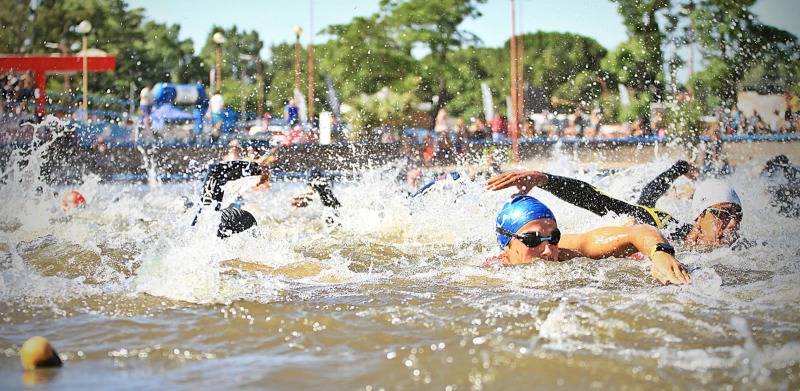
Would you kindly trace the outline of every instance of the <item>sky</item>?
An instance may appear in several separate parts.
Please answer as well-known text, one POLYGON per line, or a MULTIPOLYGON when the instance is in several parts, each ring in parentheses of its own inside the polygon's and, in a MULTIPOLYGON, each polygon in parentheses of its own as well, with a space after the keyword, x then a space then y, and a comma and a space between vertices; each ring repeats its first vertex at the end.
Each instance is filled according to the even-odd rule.
MULTIPOLYGON (((379 11, 379 0, 165 0, 127 0, 131 8, 144 8, 147 19, 168 24, 179 24, 181 28, 180 39, 193 39, 196 53, 200 50, 213 26, 217 25, 227 28, 237 25, 240 31, 257 31, 266 46, 260 56, 267 59, 270 55, 268 47, 283 42, 294 42, 294 26, 300 26, 303 30, 300 40, 306 46, 311 38, 309 31, 318 32, 330 24, 347 24, 356 16, 368 16, 379 11)), ((517 0, 517 33, 532 33, 540 30, 550 32, 569 32, 591 37, 610 50, 627 40, 626 29, 614 3, 609 0, 517 0)), ((509 0, 489 0, 479 8, 482 14, 480 18, 468 20, 462 24, 461 29, 474 33, 482 40, 485 47, 500 47, 511 35, 509 0)), ((797 5, 797 0, 759 0, 752 9, 754 13, 763 23, 786 30, 800 37, 800 9, 797 5)), ((315 44, 329 40, 329 36, 317 34, 313 38, 315 44)))

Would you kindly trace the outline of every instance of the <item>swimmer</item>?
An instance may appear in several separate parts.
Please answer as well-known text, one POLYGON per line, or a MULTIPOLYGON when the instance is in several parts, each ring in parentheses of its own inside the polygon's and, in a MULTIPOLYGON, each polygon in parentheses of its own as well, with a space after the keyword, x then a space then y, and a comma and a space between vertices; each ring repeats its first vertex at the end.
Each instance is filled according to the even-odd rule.
POLYGON ((692 212, 695 217, 693 224, 679 222, 668 213, 662 210, 654 208, 655 201, 668 187, 665 181, 658 181, 676 173, 673 172, 657 179, 651 189, 645 188, 645 192, 639 200, 645 204, 632 204, 610 197, 588 183, 575 179, 562 177, 536 171, 519 171, 505 173, 491 178, 487 183, 487 190, 500 190, 515 186, 518 190, 518 194, 526 194, 536 186, 563 200, 602 216, 612 212, 633 217, 637 223, 652 225, 667 232, 671 240, 685 243, 689 249, 704 251, 733 245, 739 238, 739 227, 742 217, 741 202, 735 190, 720 180, 714 179, 704 181, 697 186, 693 200, 692 212))
MULTIPOLYGON (((214 205, 214 210, 219 212, 224 195, 224 186, 227 182, 237 180, 249 176, 259 176, 259 182, 256 186, 267 186, 271 179, 269 164, 269 156, 265 157, 255 162, 251 162, 239 160, 216 163, 209 165, 207 177, 204 183, 201 198, 201 205, 191 225, 196 225, 199 216, 204 206, 214 205)), ((315 182, 312 177, 312 181, 309 185, 313 191, 317 192, 322 200, 323 205, 333 208, 338 208, 340 204, 325 181, 319 180, 315 182)), ((306 205, 297 205, 301 207, 306 205)))
POLYGON ((461 176, 458 172, 454 171, 447 173, 443 173, 439 175, 434 179, 423 186, 417 191, 411 195, 412 198, 421 195, 425 193, 435 184, 440 181, 445 180, 449 178, 453 181, 460 180, 461 176))
POLYGON ((62 199, 62 211, 66 212, 73 207, 83 207, 86 205, 86 201, 82 194, 75 190, 71 190, 64 195, 62 199))
POLYGON ((254 217, 250 212, 233 206, 230 206, 221 210, 221 221, 218 227, 217 234, 218 237, 224 239, 236 234, 240 233, 257 225, 256 219, 254 217))
POLYGON ((516 195, 513 199, 505 204, 496 219, 496 238, 501 250, 500 255, 487 260, 482 266, 507 266, 532 263, 538 260, 551 261, 563 261, 578 257, 601 259, 609 257, 624 257, 640 252, 648 255, 652 261, 651 272, 654 278, 664 284, 672 284, 681 285, 690 283, 691 279, 685 267, 674 258, 675 250, 655 227, 643 224, 613 227, 603 227, 579 234, 562 234, 558 228, 556 219, 552 211, 536 198, 526 195, 516 195))
POLYGON ((767 190, 770 195, 772 205, 777 208, 779 213, 787 217, 800 217, 800 170, 792 165, 786 155, 777 155, 766 162, 764 168, 761 172, 761 176, 770 181, 767 190))
POLYGON ((312 168, 307 173, 308 182, 307 187, 307 191, 294 197, 291 205, 295 208, 301 208, 306 206, 313 200, 311 197, 314 193, 318 194, 323 205, 333 209, 338 209, 341 205, 340 203, 333 193, 331 188, 330 179, 324 176, 322 172, 316 168, 312 168))
POLYGON ((20 356, 23 367, 27 370, 48 367, 59 367, 63 364, 57 353, 46 338, 40 336, 36 336, 28 339, 22 346, 20 352, 20 356))

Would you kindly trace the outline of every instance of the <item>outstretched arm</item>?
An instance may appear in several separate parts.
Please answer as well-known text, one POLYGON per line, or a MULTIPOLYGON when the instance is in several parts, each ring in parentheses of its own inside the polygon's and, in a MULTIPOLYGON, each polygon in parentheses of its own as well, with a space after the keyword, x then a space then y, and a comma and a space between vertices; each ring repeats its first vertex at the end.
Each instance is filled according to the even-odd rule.
POLYGON ((676 179, 682 175, 686 175, 694 180, 698 170, 685 160, 679 160, 671 167, 659 175, 645 186, 639 199, 637 202, 638 204, 653 208, 658 200, 671 186, 676 179))
POLYGON ((203 186, 203 192, 201 198, 202 205, 210 205, 213 201, 221 202, 224 195, 223 187, 228 181, 237 180, 249 176, 262 175, 263 168, 257 163, 245 161, 228 161, 209 165, 207 176, 203 186))
POLYGON ((334 209, 338 209, 341 205, 339 201, 334 195, 330 185, 328 183, 320 182, 313 182, 308 184, 308 188, 306 192, 300 194, 294 197, 291 205, 295 208, 299 208, 306 207, 312 199, 310 198, 314 191, 319 195, 321 203, 325 206, 334 209))
POLYGON ((576 179, 558 176, 536 171, 519 171, 503 173, 490 179, 487 183, 487 189, 494 191, 516 186, 519 194, 526 194, 534 187, 539 187, 544 190, 567 202, 602 216, 612 212, 619 214, 637 215, 637 211, 635 206, 609 196, 587 183, 576 179))
POLYGON ((650 256, 652 261, 651 269, 653 277, 665 284, 670 283, 679 285, 689 283, 691 279, 685 267, 670 254, 654 250, 659 243, 668 243, 659 230, 649 225, 641 224, 632 226, 612 227, 603 227, 581 234, 563 234, 559 246, 559 260, 565 260, 577 257, 585 257, 593 259, 600 259, 608 257, 622 257, 630 255, 638 251, 650 256))
POLYGON ((191 224, 193 227, 197 222, 198 218, 203 206, 208 206, 216 201, 215 210, 219 210, 221 206, 220 204, 224 196, 224 192, 223 187, 228 181, 240 179, 246 176, 260 175, 269 177, 268 168, 260 166, 259 163, 243 161, 227 161, 209 165, 207 176, 204 182, 201 197, 201 206, 198 210, 191 224))

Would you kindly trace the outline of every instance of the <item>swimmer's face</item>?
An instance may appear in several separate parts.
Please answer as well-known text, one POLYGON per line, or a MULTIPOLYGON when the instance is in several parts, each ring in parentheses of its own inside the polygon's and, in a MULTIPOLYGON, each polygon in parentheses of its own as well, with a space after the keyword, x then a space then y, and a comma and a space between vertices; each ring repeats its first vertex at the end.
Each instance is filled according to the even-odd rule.
MULTIPOLYGON (((529 263, 539 260, 554 261, 558 260, 558 255, 559 251, 558 246, 553 244, 549 241, 544 241, 535 247, 528 247, 517 238, 512 238, 509 243, 506 249, 506 253, 509 258, 510 263, 514 264, 529 263)), ((532 220, 520 228, 516 233, 519 235, 532 234, 538 232, 540 237, 550 237, 557 227, 556 221, 552 219, 547 218, 543 219, 532 220)))
POLYGON ((730 203, 719 203, 708 208, 700 215, 696 218, 694 226, 692 230, 687 237, 687 242, 690 247, 696 247, 700 249, 711 249, 731 246, 739 237, 739 229, 742 216, 741 206, 730 203))

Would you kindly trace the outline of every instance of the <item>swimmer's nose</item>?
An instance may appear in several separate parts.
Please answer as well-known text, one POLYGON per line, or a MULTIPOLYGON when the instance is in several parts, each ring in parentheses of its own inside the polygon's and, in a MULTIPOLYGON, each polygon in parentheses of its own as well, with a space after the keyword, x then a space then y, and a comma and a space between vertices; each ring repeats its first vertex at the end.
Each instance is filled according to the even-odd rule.
POLYGON ((553 260, 554 254, 554 250, 550 247, 553 246, 549 241, 543 243, 544 247, 544 249, 541 254, 541 258, 547 260, 553 260))

